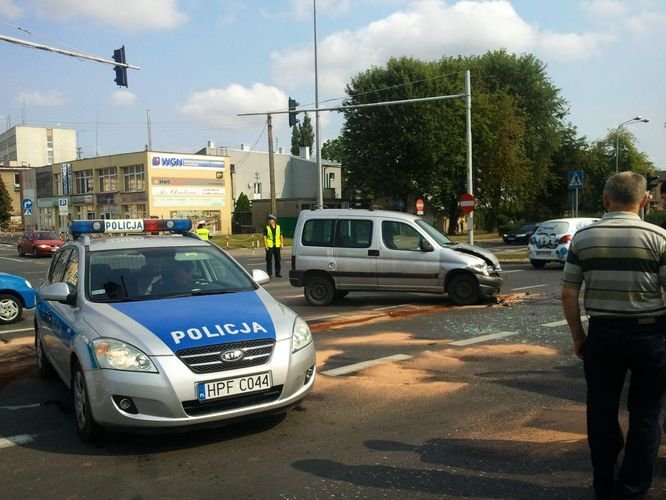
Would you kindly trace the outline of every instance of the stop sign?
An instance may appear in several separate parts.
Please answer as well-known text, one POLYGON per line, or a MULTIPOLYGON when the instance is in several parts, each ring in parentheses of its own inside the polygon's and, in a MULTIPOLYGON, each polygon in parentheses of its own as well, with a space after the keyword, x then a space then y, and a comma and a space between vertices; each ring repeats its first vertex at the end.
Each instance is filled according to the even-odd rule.
POLYGON ((416 208, 417 212, 422 213, 424 209, 424 201, 421 199, 417 199, 416 202, 416 208))
POLYGON ((474 210, 475 206, 475 198, 472 194, 464 193, 459 196, 459 206, 461 210, 464 214, 469 214, 474 210))

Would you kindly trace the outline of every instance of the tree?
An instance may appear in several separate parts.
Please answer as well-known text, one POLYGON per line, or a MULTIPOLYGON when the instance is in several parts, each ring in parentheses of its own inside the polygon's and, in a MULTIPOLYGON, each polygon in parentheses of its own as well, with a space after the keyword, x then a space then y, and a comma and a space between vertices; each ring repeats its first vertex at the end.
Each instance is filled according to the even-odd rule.
POLYGON ((235 209, 236 212, 251 212, 251 206, 249 198, 242 191, 236 200, 235 209))
POLYGON ((306 112, 302 124, 297 124, 292 128, 291 151, 292 155, 299 156, 301 147, 307 147, 311 155, 312 152, 312 147, 314 143, 314 132, 311 120, 308 114, 306 112))
POLYGON ((322 159, 324 159, 336 162, 343 163, 344 147, 340 138, 336 138, 325 141, 321 148, 322 159))
MULTIPOLYGON (((501 210, 524 214, 540 202, 552 181, 551 157, 560 145, 561 120, 566 112, 557 88, 548 80, 543 63, 532 56, 517 56, 499 51, 476 57, 443 58, 432 63, 408 58, 391 59, 384 68, 373 68, 354 77, 346 89, 349 104, 460 94, 463 87, 463 70, 472 69, 473 123, 473 150, 477 195, 488 216, 488 221, 492 226, 501 210)), ((408 197, 425 195, 433 208, 453 220, 458 218, 457 197, 465 188, 466 170, 465 107, 463 99, 435 102, 346 110, 341 140, 347 187, 375 193, 379 197, 402 200, 399 206, 405 206, 408 197)))
POLYGON ((11 220, 11 216, 13 212, 12 202, 11 198, 1 177, 0 178, 0 227, 6 227, 11 220))

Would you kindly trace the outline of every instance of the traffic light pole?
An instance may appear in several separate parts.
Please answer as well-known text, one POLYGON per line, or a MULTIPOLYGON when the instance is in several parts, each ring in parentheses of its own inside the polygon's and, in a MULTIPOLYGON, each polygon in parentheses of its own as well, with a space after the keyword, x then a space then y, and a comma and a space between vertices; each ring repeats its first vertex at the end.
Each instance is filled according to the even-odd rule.
MULTIPOLYGON (((466 113, 466 130, 467 152, 467 185, 468 193, 474 195, 472 157, 472 143, 471 120, 471 85, 470 70, 465 70, 465 91, 466 113)), ((468 228, 468 242, 471 246, 474 242, 474 211, 469 212, 467 224, 468 228)))
POLYGON ((269 112, 267 115, 267 130, 268 142, 269 164, 269 177, 270 187, 271 209, 271 214, 277 215, 276 195, 275 188, 274 152, 272 130, 272 116, 269 112))
POLYGON ((140 67, 133 65, 118 62, 114 60, 99 57, 77 52, 65 50, 31 42, 11 37, 0 35, 0 41, 4 41, 29 48, 33 48, 43 50, 81 59, 91 60, 97 62, 118 66, 130 69, 140 70, 140 67))

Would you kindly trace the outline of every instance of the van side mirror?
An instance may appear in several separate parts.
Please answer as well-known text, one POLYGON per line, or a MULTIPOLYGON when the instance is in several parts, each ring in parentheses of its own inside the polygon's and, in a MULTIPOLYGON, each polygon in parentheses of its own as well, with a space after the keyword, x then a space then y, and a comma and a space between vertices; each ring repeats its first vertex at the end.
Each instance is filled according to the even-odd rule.
POLYGON ((423 239, 421 239, 419 245, 420 250, 424 252, 430 252, 434 251, 434 249, 432 245, 427 240, 423 239))

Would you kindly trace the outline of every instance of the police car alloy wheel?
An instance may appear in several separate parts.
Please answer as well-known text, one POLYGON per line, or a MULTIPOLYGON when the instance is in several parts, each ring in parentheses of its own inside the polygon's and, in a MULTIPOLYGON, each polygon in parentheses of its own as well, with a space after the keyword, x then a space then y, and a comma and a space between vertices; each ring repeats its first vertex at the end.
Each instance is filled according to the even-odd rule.
POLYGON ((51 364, 44 353, 42 341, 39 332, 37 325, 35 325, 35 348, 37 360, 38 370, 39 376, 44 379, 48 379, 53 373, 53 368, 51 364))
POLYGON ((95 421, 91 413, 89 400, 83 372, 78 363, 75 366, 72 378, 72 393, 76 423, 78 434, 84 442, 89 442, 94 440, 99 436, 101 429, 95 421))

